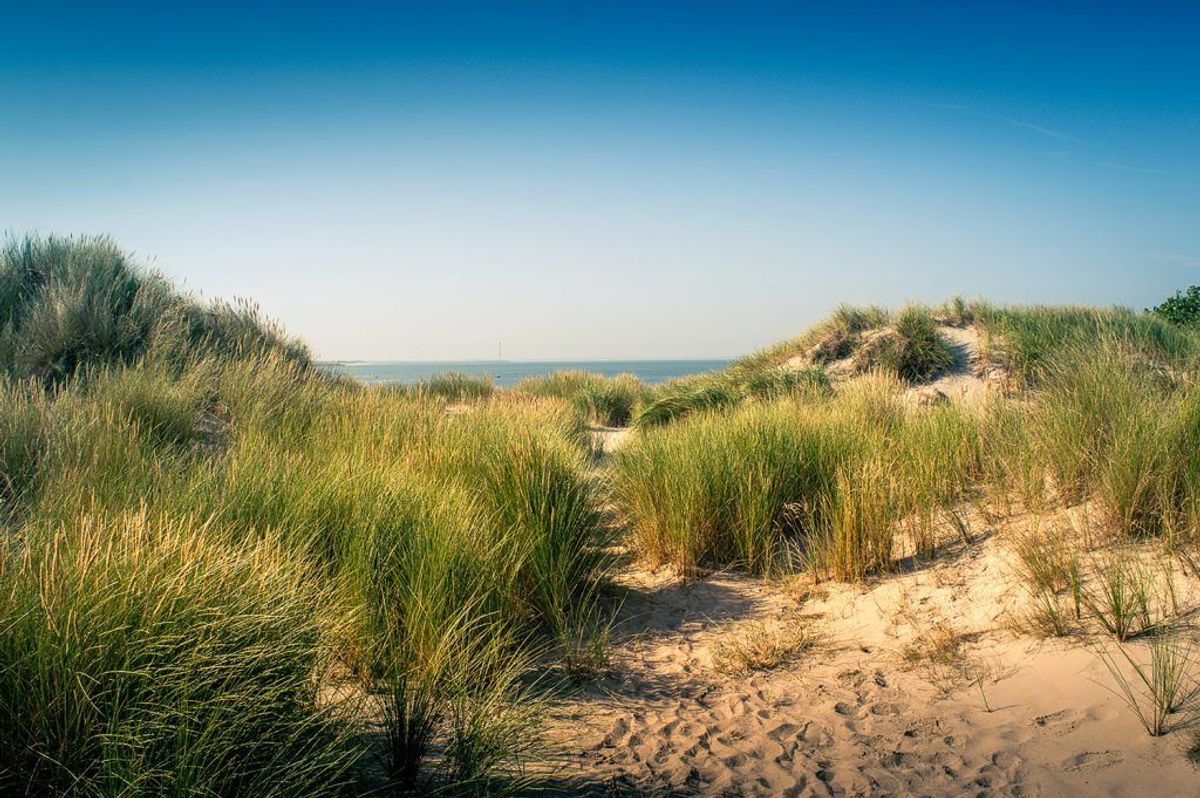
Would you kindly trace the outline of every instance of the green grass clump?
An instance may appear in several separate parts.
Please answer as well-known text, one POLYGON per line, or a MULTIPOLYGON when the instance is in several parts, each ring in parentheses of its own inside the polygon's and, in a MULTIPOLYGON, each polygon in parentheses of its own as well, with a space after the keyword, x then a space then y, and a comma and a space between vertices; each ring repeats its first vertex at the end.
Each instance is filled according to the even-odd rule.
POLYGON ((818 398, 831 392, 830 382, 824 371, 819 368, 808 367, 796 369, 781 368, 741 375, 731 370, 714 374, 685 378, 669 382, 657 387, 649 400, 644 403, 633 420, 633 426, 643 429, 664 425, 695 413, 735 407, 749 400, 772 400, 786 398, 801 400, 818 398))
MULTIPOLYGON (((708 412, 645 433, 616 455, 614 485, 617 501, 628 521, 636 550, 653 563, 670 563, 684 570, 735 565, 763 573, 795 561, 798 550, 806 560, 844 572, 826 556, 827 544, 842 533, 829 526, 835 510, 844 508, 850 492, 863 490, 861 462, 883 456, 903 419, 895 394, 896 385, 884 379, 868 379, 842 397, 751 403, 731 413, 708 412)), ((899 518, 894 516, 880 533, 891 535, 899 518)), ((861 569, 864 574, 880 565, 874 562, 861 569)))
POLYGON ((621 374, 609 379, 597 374, 580 371, 559 371, 544 377, 532 377, 521 381, 513 388, 517 392, 542 397, 551 397, 568 401, 589 423, 610 427, 628 426, 637 407, 651 400, 652 390, 633 374, 621 374))
POLYGON ((308 349, 262 318, 256 307, 248 303, 202 305, 177 293, 165 279, 138 266, 129 255, 107 238, 69 238, 53 237, 9 239, 0 250, 0 370, 15 378, 33 378, 48 384, 59 383, 75 375, 79 368, 133 363, 148 353, 175 363, 210 354, 231 358, 275 350, 298 362, 309 363, 308 349))
POLYGON ((1152 314, 1140 313, 1124 308, 1104 308, 1065 306, 999 307, 976 303, 974 312, 984 334, 988 357, 992 362, 1005 368, 1027 384, 1037 384, 1055 368, 1055 362, 1064 352, 1093 349, 1100 342, 1115 342, 1150 363, 1183 371, 1194 369, 1200 352, 1200 333, 1177 326, 1152 314))
POLYGON ((654 392, 653 398, 644 404, 633 420, 633 426, 642 429, 663 425, 697 412, 720 409, 732 406, 740 402, 744 395, 741 385, 719 373, 715 375, 703 375, 672 381, 659 386, 654 392))
POLYGON ((813 499, 820 503, 821 511, 813 531, 814 542, 810 544, 812 563, 827 570, 835 578, 848 581, 859 580, 869 575, 885 572, 891 568, 895 543, 895 527, 900 514, 898 488, 893 461, 885 456, 876 456, 843 466, 837 470, 831 490, 813 499))
POLYGON ((670 563, 684 570, 737 564, 762 573, 779 564, 793 527, 807 522, 806 498, 823 491, 846 447, 806 421, 786 402, 772 405, 747 407, 728 416, 714 413, 698 414, 679 423, 651 430, 616 454, 614 493, 628 520, 635 549, 653 564, 670 563))
POLYGON ((140 273, 123 252, 107 239, 69 239, 53 238, 10 240, 0 252, 0 352, 6 355, 4 366, 13 376, 30 376, 47 381, 60 380, 74 373, 79 366, 94 362, 128 362, 146 349, 162 317, 170 313, 177 300, 167 283, 154 275, 140 273))
POLYGON ((804 368, 800 369, 774 369, 753 374, 745 381, 746 396, 769 400, 788 398, 801 399, 828 395, 832 389, 828 376, 824 371, 818 368, 804 368))
POLYGON ((894 466, 896 484, 900 493, 897 502, 916 551, 925 556, 933 556, 937 545, 937 529, 946 520, 957 528, 956 508, 984 478, 985 441, 982 429, 987 417, 986 410, 979 411, 952 404, 931 406, 907 415, 892 435, 888 448, 896 459, 894 466))
POLYGON ((494 385, 491 377, 477 377, 458 372, 445 372, 422 381, 414 388, 417 393, 454 402, 474 401, 486 399, 494 393, 494 385))
POLYGON ((599 552, 602 535, 582 449, 571 437, 573 430, 570 417, 546 406, 496 403, 472 415, 448 418, 423 446, 431 472, 463 486, 485 514, 486 524, 508 545, 496 567, 510 576, 509 588, 514 616, 525 615, 551 631, 565 633, 573 621, 568 612, 589 602, 579 601, 595 586, 607 562, 599 552))
POLYGON ((482 526, 487 518, 473 511, 468 495, 411 481, 398 492, 388 522, 373 527, 353 539, 346 560, 345 576, 362 614, 359 636, 362 668, 368 685, 382 700, 387 729, 383 763, 396 785, 407 790, 421 786, 433 744, 448 739, 448 751, 442 763, 443 777, 459 789, 485 787, 519 769, 519 757, 537 736, 533 726, 516 723, 531 710, 520 681, 534 664, 529 651, 517 645, 517 630, 507 623, 512 611, 506 605, 514 574, 499 571, 511 553, 502 537, 488 536, 482 526))
POLYGON ((843 304, 837 308, 829 318, 813 326, 797 337, 774 345, 742 358, 730 367, 731 371, 744 375, 760 372, 780 366, 795 357, 809 356, 813 363, 819 365, 850 356, 862 333, 883 327, 888 323, 889 315, 886 310, 876 306, 865 306, 859 307, 843 304))
POLYGON ((353 757, 331 709, 318 703, 318 678, 327 666, 325 639, 340 632, 329 589, 311 579, 305 567, 268 540, 228 547, 188 520, 152 520, 143 515, 108 519, 81 517, 76 524, 51 531, 28 530, 21 554, 7 558, 0 571, 0 789, 9 794, 161 794, 256 795, 334 794, 344 782, 353 757))
POLYGON ((970 301, 961 296, 954 296, 933 310, 934 317, 942 323, 957 327, 963 327, 975 323, 977 319, 977 310, 982 303, 970 301))
POLYGON ((629 525, 634 548, 652 564, 669 563, 684 570, 740 566, 759 573, 806 562, 841 579, 856 579, 891 567, 894 536, 908 528, 919 551, 933 553, 935 524, 961 500, 982 469, 979 416, 961 408, 945 405, 906 411, 899 398, 905 387, 895 377, 876 372, 848 384, 839 394, 748 404, 731 412, 705 412, 668 426, 648 429, 616 455, 614 470, 614 496, 629 525))
POLYGON ((166 352, 160 353, 165 357, 217 357, 223 359, 247 359, 273 355, 296 364, 307 366, 312 364, 311 354, 306 346, 296 338, 288 335, 281 325, 265 316, 257 304, 242 298, 231 302, 217 301, 206 305, 186 300, 176 307, 177 315, 163 320, 162 325, 167 334, 162 336, 166 352))
POLYGON ((1124 536, 1143 537, 1180 526, 1180 519, 1192 513, 1200 439, 1200 414, 1195 387, 1175 381, 1131 350, 1125 341, 1098 341, 1087 347, 1077 345, 1059 354, 1043 367, 1038 401, 1027 409, 1028 445, 1043 465, 1058 501, 1071 506, 1093 496, 1099 500, 1111 528, 1124 536))
POLYGON ((947 371, 954 363, 954 354, 948 343, 937 328, 937 323, 928 309, 915 305, 904 308, 896 317, 893 324, 896 335, 880 354, 880 364, 894 371, 901 379, 911 382, 920 382, 932 379, 947 371))

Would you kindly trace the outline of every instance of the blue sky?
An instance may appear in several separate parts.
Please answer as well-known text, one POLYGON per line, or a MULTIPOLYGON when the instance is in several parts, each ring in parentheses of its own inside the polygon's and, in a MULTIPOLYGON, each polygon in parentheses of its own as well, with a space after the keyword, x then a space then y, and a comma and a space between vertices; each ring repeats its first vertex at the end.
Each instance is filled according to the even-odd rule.
POLYGON ((508 358, 697 357, 741 354, 797 332, 841 302, 937 301, 956 293, 1002 301, 1147 305, 1200 277, 1200 8, 1193 4, 564 2, 534 3, 204 3, 26 4, 0 9, 6 32, 0 52, 0 226, 10 232, 108 233, 186 287, 207 296, 248 296, 331 359, 462 359, 492 357, 501 339, 508 358))

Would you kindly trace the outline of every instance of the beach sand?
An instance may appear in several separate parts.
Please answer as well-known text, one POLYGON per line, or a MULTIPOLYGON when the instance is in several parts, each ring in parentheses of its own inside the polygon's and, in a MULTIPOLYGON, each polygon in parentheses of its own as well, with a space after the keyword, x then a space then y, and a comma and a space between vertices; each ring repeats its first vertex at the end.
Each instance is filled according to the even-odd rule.
MULTIPOLYGON (((664 569, 653 573, 628 562, 617 578, 626 592, 613 631, 612 656, 605 674, 552 703, 550 737, 566 758, 556 779, 564 795, 852 796, 857 795, 1095 796, 1192 795, 1200 793, 1200 772, 1188 757, 1196 731, 1182 727, 1152 738, 1114 691, 1117 685, 1097 650, 1117 651, 1111 638, 1097 635, 1044 639, 1018 629, 1031 601, 1016 570, 1013 539, 1035 524, 1070 525, 1069 512, 1050 519, 1016 515, 1001 519, 968 506, 960 510, 971 540, 945 538, 934 560, 902 560, 900 572, 862 584, 814 583, 805 576, 773 581, 725 572, 686 580, 664 569), (785 640, 802 628, 813 642, 778 668, 730 674, 717 655, 756 633, 785 640)), ((1181 602, 1195 607, 1200 583, 1182 572, 1175 576, 1181 602)), ((1134 659, 1148 660, 1145 641, 1125 644, 1134 659)), ((606 452, 623 440, 606 430, 606 452)))

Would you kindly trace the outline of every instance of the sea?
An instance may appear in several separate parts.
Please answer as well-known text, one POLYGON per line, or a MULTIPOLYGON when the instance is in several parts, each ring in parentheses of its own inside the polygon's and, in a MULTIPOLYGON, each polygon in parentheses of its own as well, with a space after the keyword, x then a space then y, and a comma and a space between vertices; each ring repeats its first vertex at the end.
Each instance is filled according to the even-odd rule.
POLYGON ((559 371, 570 370, 586 371, 609 377, 625 373, 633 374, 648 384, 657 384, 676 378, 722 370, 734 361, 727 359, 708 359, 704 360, 575 360, 553 361, 467 361, 421 362, 330 362, 321 364, 332 371, 349 376, 367 384, 416 384, 437 374, 456 372, 482 377, 490 377, 498 387, 510 387, 524 378, 543 376, 559 371))

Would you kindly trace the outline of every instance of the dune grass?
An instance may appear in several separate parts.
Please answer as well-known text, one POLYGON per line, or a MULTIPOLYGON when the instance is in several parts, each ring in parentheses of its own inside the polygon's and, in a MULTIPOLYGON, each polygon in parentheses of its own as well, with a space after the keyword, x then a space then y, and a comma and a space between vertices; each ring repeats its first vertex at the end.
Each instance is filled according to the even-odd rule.
POLYGON ((744 374, 752 374, 780 366, 792 358, 806 356, 815 364, 820 365, 849 356, 862 333, 884 327, 889 321, 888 311, 876 306, 859 307, 842 304, 828 318, 813 326, 797 337, 784 341, 751 354, 734 363, 730 370, 744 374))
POLYGON ((544 377, 533 377, 522 380, 513 388, 517 392, 535 396, 561 399, 570 403, 591 424, 609 427, 627 426, 637 410, 652 398, 653 391, 633 374, 622 374, 609 378, 596 374, 580 371, 560 371, 544 377))
MULTIPOLYGON (((961 301, 936 310, 843 308, 808 333, 714 373, 649 388, 634 378, 564 373, 499 392, 486 380, 447 374, 413 390, 362 387, 315 371, 304 347, 247 304, 203 304, 177 293, 105 239, 11 241, 0 259, 0 792, 23 794, 321 795, 368 789, 502 795, 532 787, 523 764, 539 751, 539 677, 590 654, 605 625, 601 606, 611 533, 599 506, 608 499, 638 556, 688 572, 735 566, 760 574, 806 569, 840 580, 866 579, 896 567, 901 556, 935 556, 948 533, 971 540, 958 510, 982 493, 1034 513, 1065 505, 1095 510, 1102 538, 1128 542, 1160 538, 1176 551, 1200 541, 1200 392, 1193 373, 1198 335, 1122 310, 999 308, 961 301), (978 324, 992 362, 1016 373, 1022 390, 973 407, 906 402, 908 386, 941 374, 953 361, 939 324, 978 324), (601 479, 588 460, 588 425, 638 427, 601 479), (836 385, 824 366, 840 363, 836 385)), ((1123 559, 1087 560, 1046 533, 1021 545, 1021 565, 1048 624, 1064 631, 1087 620, 1121 639, 1156 630, 1162 613, 1142 611, 1143 574, 1123 559)))
MULTIPOLYGON (((523 679, 536 662, 580 642, 596 619, 595 594, 607 566, 600 547, 603 541, 575 416, 559 404, 495 401, 465 415, 446 414, 442 403, 385 391, 368 391, 326 381, 276 356, 256 363, 214 364, 178 379, 142 366, 119 367, 49 397, 11 385, 6 395, 26 420, 5 429, 6 496, 24 536, 37 528, 60 528, 66 546, 87 513, 107 517, 141 507, 173 529, 235 554, 277 545, 288 569, 308 575, 313 596, 334 595, 327 611, 340 620, 339 633, 311 641, 322 661, 335 658, 349 665, 360 691, 393 698, 386 720, 412 728, 409 704, 426 707, 425 727, 393 775, 398 783, 472 785, 485 793, 514 787, 522 756, 536 740, 536 726, 516 721, 536 705, 523 679), (432 765, 426 754, 435 744, 442 752, 432 765)), ((13 771, 28 779, 39 750, 77 744, 50 731, 13 771)), ((192 751, 185 740, 178 760, 149 755, 166 780, 181 778, 192 751)), ((274 758, 257 757, 264 773, 245 779, 248 786, 276 779, 274 758)), ((231 724, 229 737, 206 737, 204 745, 248 746, 231 724)), ((4 664, 16 662, 17 648, 0 661, 0 682, 21 675, 4 664)), ((0 593, 21 575, 16 570, 0 573, 0 593)), ((116 614, 114 634, 137 634, 116 614)), ((343 730, 365 729, 366 717, 345 721, 343 730)), ((235 616, 250 611, 233 605, 211 612, 235 616)), ((213 793, 249 795, 230 785, 213 793)), ((117 766, 109 753, 100 752, 104 767, 117 766)), ((252 625, 240 640, 254 644, 252 625)), ((75 669, 61 678, 89 678, 75 669)), ((44 545, 29 536, 27 551, 44 545)), ((180 602, 195 587, 184 582, 180 602)), ((159 586, 137 585, 156 596, 159 586)))
POLYGON ((330 611, 332 594, 270 540, 259 540, 235 546, 220 544, 205 527, 188 520, 160 520, 144 515, 86 518, 58 529, 25 529, 22 553, 5 561, 0 581, 0 784, 6 793, 282 795, 336 793, 345 782, 356 755, 330 707, 318 702, 318 678, 330 664, 328 640, 340 634, 341 616, 330 611))
POLYGON ((750 401, 829 394, 832 386, 825 367, 835 364, 848 364, 849 373, 885 372, 909 383, 921 383, 935 378, 954 366, 955 354, 939 329, 933 310, 919 305, 908 305, 893 317, 877 306, 857 307, 843 305, 830 317, 798 337, 747 356, 720 372, 675 380, 657 387, 632 420, 638 429, 663 425, 695 413, 734 407, 750 401))
POLYGON ((920 382, 935 378, 950 368, 954 362, 954 355, 947 342, 939 331, 931 311, 921 306, 911 305, 902 309, 893 322, 895 336, 880 339, 885 342, 876 355, 878 362, 870 362, 871 367, 881 366, 896 373, 900 378, 909 382, 920 382))
POLYGON ((869 376, 837 397, 822 395, 749 405, 728 413, 708 412, 647 432, 616 456, 614 488, 639 551, 653 563, 669 562, 686 570, 735 564, 766 573, 796 560, 795 545, 805 549, 800 557, 844 576, 863 576, 889 567, 891 539, 903 518, 927 507, 937 509, 955 502, 978 460, 969 416, 955 408, 935 408, 915 418, 906 414, 898 401, 899 384, 883 374, 869 376))
POLYGON ((451 371, 431 377, 418 383, 412 390, 417 394, 440 398, 453 402, 468 402, 489 398, 495 390, 491 377, 479 377, 451 371))
POLYGON ((1116 342, 1149 362, 1183 371, 1193 370, 1200 355, 1200 339, 1194 331, 1178 327, 1152 314, 1140 313, 1124 308, 1105 308, 1062 306, 1002 307, 978 302, 972 304, 971 313, 983 332, 988 356, 991 361, 1009 370, 1026 383, 1035 383, 1056 370, 1055 361, 1064 351, 1093 348, 1101 341, 1116 342))
POLYGON ((787 398, 802 399, 824 395, 830 391, 830 381, 822 369, 809 367, 798 369, 773 369, 741 375, 731 371, 674 380, 657 387, 641 405, 639 411, 633 418, 633 426, 642 429, 663 425, 698 412, 722 410, 758 400, 770 400, 787 398))
POLYGON ((524 759, 535 751, 539 734, 531 673, 572 654, 601 622, 596 596, 608 567, 579 415, 560 400, 492 395, 473 381, 450 379, 421 392, 368 389, 321 374, 250 306, 202 306, 173 293, 138 318, 139 292, 167 290, 107 242, 52 240, 12 246, 0 268, 5 291, 5 378, 0 379, 0 515, 9 542, 0 561, 0 762, 0 785, 7 794, 338 794, 378 770, 356 764, 381 761, 387 782, 365 786, 499 795, 525 786, 524 759), (69 310, 78 297, 71 325, 45 325, 36 350, 25 337, 56 302, 69 310), (355 700, 327 703, 321 695, 332 684, 355 700), (446 402, 471 398, 465 412, 447 412, 446 402), (80 290, 60 296, 72 279, 80 290))
MULTIPOLYGON (((679 412, 662 411, 663 419, 683 419, 668 427, 644 424, 640 437, 616 461, 616 490, 638 549, 652 563, 669 562, 685 570, 736 565, 762 573, 798 559, 840 578, 857 579, 887 569, 902 548, 892 544, 898 534, 921 556, 934 555, 942 529, 970 538, 956 508, 982 489, 1033 510, 1092 502, 1098 531, 1122 540, 1162 536, 1183 543, 1198 539, 1200 408, 1189 359, 1198 337, 1118 311, 1025 311, 962 303, 952 313, 910 308, 860 337, 857 358, 874 342, 903 336, 913 343, 912 371, 876 351, 870 355, 881 368, 824 393, 748 406, 743 399, 710 400, 701 390, 734 385, 733 371, 694 380, 689 392, 706 398, 679 412), (906 384, 918 374, 932 375, 948 364, 936 320, 1006 325, 1005 351, 1025 353, 1013 363, 1029 364, 1025 392, 1013 397, 997 394, 974 408, 955 404, 912 407, 900 400, 906 384)), ((855 317, 844 311, 820 330, 845 335, 856 328, 855 317)))
POLYGON ((161 276, 138 267, 127 253, 106 237, 66 238, 50 236, 7 240, 0 250, 0 369, 11 377, 36 379, 48 384, 63 381, 85 366, 130 363, 147 354, 175 362, 212 353, 228 358, 273 351, 299 363, 310 363, 309 351, 297 340, 287 337, 279 327, 263 318, 256 305, 246 302, 202 304, 180 294, 161 276))

